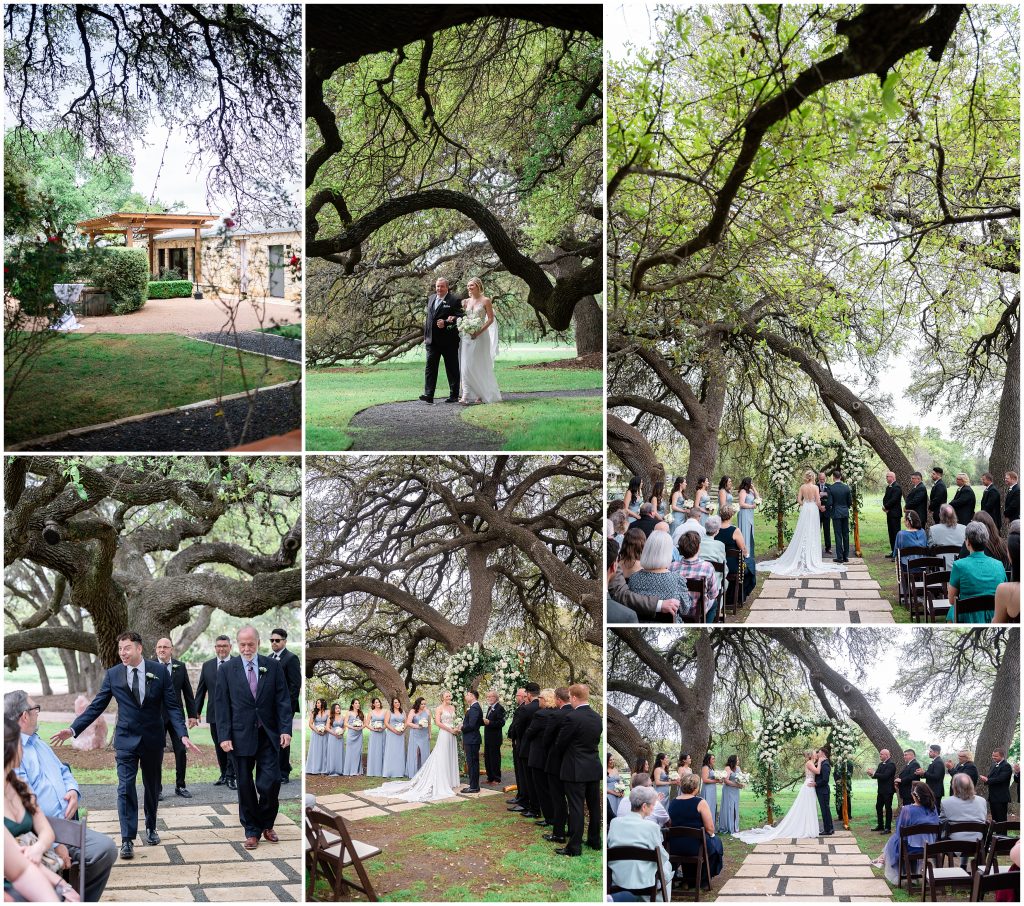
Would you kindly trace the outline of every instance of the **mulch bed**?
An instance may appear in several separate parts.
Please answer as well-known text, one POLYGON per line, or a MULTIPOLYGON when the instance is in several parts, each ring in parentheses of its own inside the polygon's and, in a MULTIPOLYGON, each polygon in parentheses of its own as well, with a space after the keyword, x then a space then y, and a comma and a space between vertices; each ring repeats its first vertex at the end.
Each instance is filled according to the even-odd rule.
POLYGON ((195 337, 215 344, 239 349, 256 354, 275 356, 301 365, 302 341, 274 334, 256 331, 222 332, 196 334, 195 337))
POLYGON ((602 353, 599 352, 569 359, 560 359, 541 363, 520 365, 516 367, 523 369, 554 370, 562 369, 567 370, 583 370, 602 369, 604 364, 604 357, 602 353))

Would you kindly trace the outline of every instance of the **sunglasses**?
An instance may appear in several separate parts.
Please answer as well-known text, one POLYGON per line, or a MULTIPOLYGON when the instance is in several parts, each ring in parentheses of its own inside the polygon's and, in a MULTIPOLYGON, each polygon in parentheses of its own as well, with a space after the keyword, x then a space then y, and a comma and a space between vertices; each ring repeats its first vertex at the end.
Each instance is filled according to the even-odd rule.
POLYGON ((281 643, 286 641, 286 639, 280 638, 273 638, 273 637, 269 639, 271 643, 281 643))

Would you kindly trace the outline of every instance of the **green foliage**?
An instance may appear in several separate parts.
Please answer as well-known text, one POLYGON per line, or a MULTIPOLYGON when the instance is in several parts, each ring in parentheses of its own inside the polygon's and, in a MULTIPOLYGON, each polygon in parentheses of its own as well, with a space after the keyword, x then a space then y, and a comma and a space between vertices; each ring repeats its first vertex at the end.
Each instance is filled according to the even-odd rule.
POLYGON ((147 253, 143 249, 109 247, 102 250, 100 254, 94 259, 90 273, 91 281, 95 287, 106 291, 111 296, 111 308, 115 314, 125 314, 141 309, 146 301, 150 273, 147 253))
POLYGON ((192 297, 192 283, 187 280, 161 280, 159 281, 149 281, 147 285, 147 299, 162 299, 192 297))

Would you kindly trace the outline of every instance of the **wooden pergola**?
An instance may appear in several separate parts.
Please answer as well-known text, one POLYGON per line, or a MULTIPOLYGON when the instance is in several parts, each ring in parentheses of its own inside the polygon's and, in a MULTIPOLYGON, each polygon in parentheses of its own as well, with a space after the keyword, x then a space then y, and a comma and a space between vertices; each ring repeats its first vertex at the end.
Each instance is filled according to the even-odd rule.
POLYGON ((219 219, 213 214, 134 212, 118 212, 76 223, 80 233, 89 237, 89 246, 95 245, 97 237, 106 234, 124 234, 126 247, 133 247, 135 236, 145 236, 147 240, 150 274, 156 275, 156 257, 153 239, 156 235, 173 229, 190 228, 194 230, 194 274, 197 293, 201 293, 201 230, 219 219))

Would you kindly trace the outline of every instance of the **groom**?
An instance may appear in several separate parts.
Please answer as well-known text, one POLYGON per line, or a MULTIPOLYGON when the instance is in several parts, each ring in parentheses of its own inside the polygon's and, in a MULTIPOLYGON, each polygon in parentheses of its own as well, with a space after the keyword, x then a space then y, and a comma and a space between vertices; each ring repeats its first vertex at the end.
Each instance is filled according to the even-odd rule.
POLYGON ((808 785, 814 785, 823 824, 823 830, 821 836, 827 836, 834 835, 833 823, 829 790, 829 783, 831 768, 829 759, 830 755, 830 747, 826 744, 817 751, 823 756, 819 764, 820 772, 813 781, 808 781, 808 785))
POLYGON ((480 731, 484 724, 484 716, 475 691, 470 690, 465 693, 466 711, 461 731, 467 766, 468 780, 468 786, 462 789, 461 793, 480 793, 479 777, 480 773, 479 756, 481 740, 480 731))
POLYGON ((446 375, 449 386, 449 395, 445 402, 458 402, 460 394, 459 338, 457 319, 463 316, 462 300, 450 292, 447 280, 439 277, 435 284, 435 293, 429 295, 424 327, 424 342, 426 347, 425 392, 418 399, 433 404, 440 360, 444 359, 446 375))
POLYGON ((836 551, 834 562, 841 563, 849 562, 849 518, 852 505, 852 493, 850 487, 842 481, 842 475, 840 469, 834 469, 833 474, 833 483, 830 488, 830 500, 836 551))

